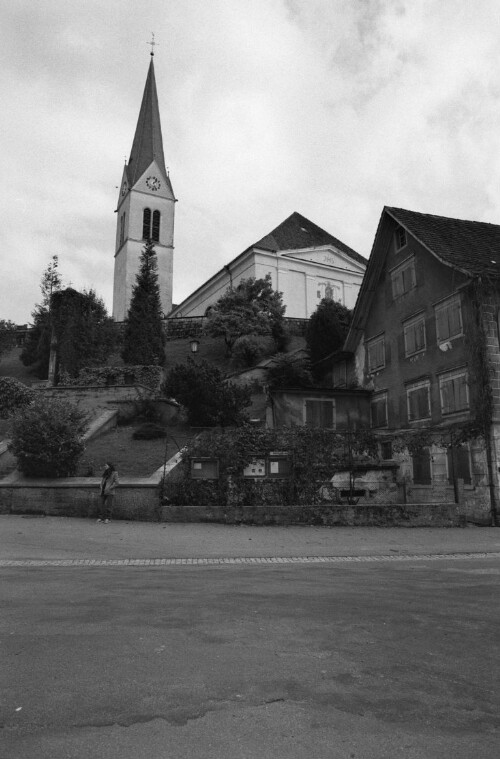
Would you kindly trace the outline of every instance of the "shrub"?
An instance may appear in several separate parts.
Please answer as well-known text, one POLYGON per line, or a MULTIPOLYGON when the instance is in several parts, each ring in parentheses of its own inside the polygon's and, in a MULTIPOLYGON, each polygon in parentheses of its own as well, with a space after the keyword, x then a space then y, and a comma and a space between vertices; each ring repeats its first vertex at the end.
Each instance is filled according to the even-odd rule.
POLYGON ((151 439, 164 438, 167 436, 167 432, 166 428, 156 423, 152 422, 146 422, 139 426, 134 432, 132 436, 135 439, 149 440, 151 439))
POLYGON ((12 434, 9 449, 17 459, 18 468, 27 476, 36 477, 61 477, 73 475, 76 471, 78 461, 85 448, 83 436, 88 426, 88 416, 75 405, 57 400, 39 397, 30 406, 20 411, 14 416, 12 434))
POLYGON ((232 354, 234 365, 245 368, 254 366, 263 355, 265 350, 262 338, 250 335, 239 338, 234 345, 232 354))
POLYGON ((313 386, 313 381, 307 360, 284 354, 276 356, 273 363, 268 366, 267 373, 267 380, 271 389, 290 388, 304 388, 313 386))
POLYGON ((246 408, 251 405, 251 398, 249 389, 245 386, 239 386, 226 380, 224 375, 217 366, 210 364, 206 361, 196 362, 189 358, 186 364, 178 364, 172 368, 168 374, 162 389, 164 396, 174 398, 187 409, 188 423, 194 426, 201 426, 210 427, 219 425, 225 426, 242 424, 247 418, 246 408))
POLYGON ((34 400, 34 391, 19 381, 14 378, 8 377, 0 377, 0 418, 4 419, 24 407, 29 405, 34 400))

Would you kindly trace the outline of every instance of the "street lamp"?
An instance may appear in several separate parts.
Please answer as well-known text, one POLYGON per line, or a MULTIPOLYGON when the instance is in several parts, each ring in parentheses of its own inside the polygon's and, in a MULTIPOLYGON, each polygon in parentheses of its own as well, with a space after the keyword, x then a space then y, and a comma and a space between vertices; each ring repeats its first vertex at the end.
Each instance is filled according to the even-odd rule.
POLYGON ((190 345, 191 353, 195 354, 198 352, 199 342, 197 339, 194 339, 190 340, 190 345))

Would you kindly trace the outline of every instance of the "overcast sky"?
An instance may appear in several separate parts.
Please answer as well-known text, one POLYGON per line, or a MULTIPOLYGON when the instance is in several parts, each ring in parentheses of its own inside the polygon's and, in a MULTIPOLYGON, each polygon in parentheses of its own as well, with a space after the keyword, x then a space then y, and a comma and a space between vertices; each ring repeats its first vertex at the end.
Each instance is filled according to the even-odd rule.
POLYGON ((500 223, 500 4, 494 0, 201 0, 0 0, 1 89, 2 93, 0 159, 2 181, 0 233, 0 317, 24 324, 40 299, 39 280, 52 255, 58 254, 63 281, 77 289, 94 288, 111 311, 117 195, 125 158, 130 152, 149 62, 151 31, 156 35, 155 66, 166 162, 176 196, 174 302, 178 303, 216 271, 296 210, 368 258, 384 204, 435 214, 500 223))

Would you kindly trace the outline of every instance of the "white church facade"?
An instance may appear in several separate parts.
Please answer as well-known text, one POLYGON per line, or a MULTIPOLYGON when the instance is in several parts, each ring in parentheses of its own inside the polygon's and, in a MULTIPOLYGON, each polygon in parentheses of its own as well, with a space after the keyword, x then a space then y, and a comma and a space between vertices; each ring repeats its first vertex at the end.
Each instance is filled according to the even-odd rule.
POLYGON ((247 249, 225 266, 172 310, 168 317, 183 317, 204 316, 209 308, 224 294, 228 287, 236 287, 240 281, 252 277, 261 278, 270 273, 273 289, 283 292, 283 302, 286 307, 285 317, 308 319, 323 298, 331 298, 351 309, 354 307, 366 267, 367 262, 363 257, 300 214, 295 212, 270 233, 247 249))
POLYGON ((159 109, 152 54, 129 160, 124 166, 116 211, 117 215, 113 299, 113 319, 119 322, 126 319, 144 245, 148 239, 154 242, 157 256, 160 293, 163 314, 168 318, 202 316, 230 286, 237 286, 240 281, 252 277, 261 278, 270 273, 273 288, 282 292, 287 317, 307 319, 316 309, 321 299, 330 297, 353 309, 367 264, 362 256, 296 211, 271 232, 237 256, 178 305, 172 305, 175 196, 165 164, 159 109))

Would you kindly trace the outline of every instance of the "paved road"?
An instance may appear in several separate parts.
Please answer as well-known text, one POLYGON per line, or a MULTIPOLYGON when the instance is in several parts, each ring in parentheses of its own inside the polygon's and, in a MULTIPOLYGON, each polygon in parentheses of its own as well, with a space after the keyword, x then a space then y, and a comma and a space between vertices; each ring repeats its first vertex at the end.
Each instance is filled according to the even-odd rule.
POLYGON ((93 520, 49 517, 41 518, 0 515, 0 560, 17 559, 86 559, 183 558, 337 556, 355 556, 412 554, 485 552, 500 551, 500 529, 492 528, 409 529, 403 528, 260 527, 207 524, 165 524, 115 521, 109 525, 97 524, 93 520))
POLYGON ((497 530, 365 531, 300 529, 223 528, 211 526, 112 525, 110 529, 76 520, 0 517, 0 560, 85 559, 122 560, 119 566, 2 566, 0 591, 1 697, 0 759, 270 759, 465 759, 498 757, 499 561, 497 530), (364 560, 270 564, 125 565, 120 543, 126 542, 128 557, 177 557, 184 541, 190 540, 194 555, 220 559, 224 544, 229 557, 243 554, 250 536, 253 555, 270 558, 279 546, 283 556, 338 556, 357 556, 364 560), (74 540, 69 553, 62 537, 74 540))

